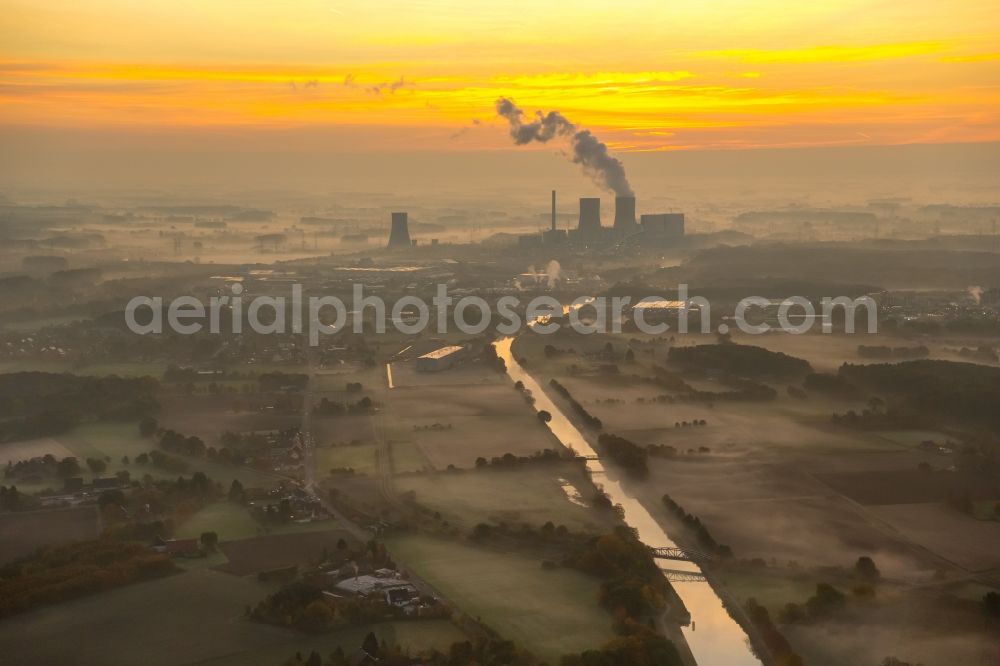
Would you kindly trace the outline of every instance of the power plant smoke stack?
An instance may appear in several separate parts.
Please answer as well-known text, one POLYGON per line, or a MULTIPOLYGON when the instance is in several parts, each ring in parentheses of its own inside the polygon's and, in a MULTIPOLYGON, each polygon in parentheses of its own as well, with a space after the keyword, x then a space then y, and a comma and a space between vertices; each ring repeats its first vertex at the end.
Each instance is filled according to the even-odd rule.
POLYGON ((556 191, 552 189, 551 196, 551 230, 554 231, 556 230, 556 191))
POLYGON ((600 207, 600 198, 580 198, 580 213, 578 230, 581 236, 591 238, 600 235, 601 230, 600 207))
POLYGON ((391 229, 388 244, 388 248, 409 247, 412 245, 408 229, 408 214, 405 212, 393 212, 391 215, 391 229))
POLYGON ((636 218, 635 214, 636 200, 634 196, 617 196, 615 199, 615 209, 614 230, 624 232, 631 232, 636 227, 636 218))

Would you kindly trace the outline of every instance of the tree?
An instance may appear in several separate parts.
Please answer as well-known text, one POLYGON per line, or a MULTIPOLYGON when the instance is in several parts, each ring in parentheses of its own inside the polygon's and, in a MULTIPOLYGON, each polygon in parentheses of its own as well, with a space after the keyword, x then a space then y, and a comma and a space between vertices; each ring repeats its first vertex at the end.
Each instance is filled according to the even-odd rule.
POLYGON ((245 490, 242 484, 238 479, 234 479, 231 484, 231 486, 228 494, 228 498, 233 501, 242 503, 245 499, 245 490))
POLYGON ((860 556, 855 565, 855 573, 864 580, 870 582, 875 582, 879 580, 880 576, 880 572, 872 559, 867 556, 860 556))
POLYGON ((344 652, 342 647, 338 645, 331 655, 327 666, 352 666, 352 662, 347 657, 344 652))
POLYGON ((842 608, 846 603, 846 596, 831 585, 826 583, 818 583, 816 589, 816 593, 806 601, 806 607, 811 617, 816 618, 824 617, 842 608))
POLYGON ((369 632, 365 638, 361 646, 362 650, 371 657, 376 658, 379 656, 380 652, 379 643, 377 638, 373 632, 369 632))
POLYGON ((16 487, 12 486, 8 489, 0 485, 0 509, 9 510, 17 510, 20 505, 20 494, 16 487))
POLYGON ((332 608, 328 604, 321 600, 314 600, 307 605, 302 613, 302 622, 305 629, 312 631, 322 631, 328 629, 335 619, 335 614, 332 608))
POLYGON ((213 551, 216 549, 218 542, 218 534, 213 531, 205 531, 200 536, 200 543, 207 551, 213 551))
POLYGON ((994 591, 990 591, 985 594, 982 601, 984 612, 988 615, 994 617, 1000 617, 1000 593, 994 591))
POLYGON ((65 457, 57 463, 57 474, 61 477, 70 477, 78 475, 82 470, 76 457, 65 457))
POLYGON ((552 417, 551 413, 545 410, 541 410, 537 413, 538 419, 544 423, 548 423, 552 421, 552 417))
POLYGON ((106 469, 107 465, 103 460, 92 458, 88 458, 86 462, 91 472, 95 474, 99 474, 103 473, 106 469))

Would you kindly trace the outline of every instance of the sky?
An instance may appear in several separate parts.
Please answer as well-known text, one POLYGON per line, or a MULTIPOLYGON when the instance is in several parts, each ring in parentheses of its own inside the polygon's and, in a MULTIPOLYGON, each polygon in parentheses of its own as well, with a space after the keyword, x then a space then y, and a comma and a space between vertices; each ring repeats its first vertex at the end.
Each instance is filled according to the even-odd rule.
POLYGON ((507 95, 528 112, 554 109, 595 132, 617 153, 657 151, 988 142, 1000 140, 1000 6, 995 0, 860 0, 793 2, 783 0, 655 0, 647 2, 540 1, 347 0, 0 0, 0 134, 53 137, 88 134, 156 147, 203 141, 236 152, 244 141, 285 141, 294 150, 395 151, 545 150, 541 147, 513 147, 493 109, 496 98, 507 95))

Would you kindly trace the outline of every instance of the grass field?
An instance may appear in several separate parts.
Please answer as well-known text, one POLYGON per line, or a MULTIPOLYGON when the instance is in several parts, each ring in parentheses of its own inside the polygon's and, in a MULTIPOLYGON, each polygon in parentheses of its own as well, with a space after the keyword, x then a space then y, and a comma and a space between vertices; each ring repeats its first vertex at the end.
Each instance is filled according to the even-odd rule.
POLYGON ((520 456, 528 455, 547 448, 558 448, 559 444, 538 420, 534 412, 509 382, 476 385, 434 386, 397 388, 386 394, 383 418, 386 435, 401 450, 414 449, 412 461, 426 460, 433 468, 443 470, 450 464, 460 468, 472 468, 477 457, 491 458, 509 453, 520 456))
POLYGON ((74 664, 80 666, 171 666, 201 664, 244 666, 277 666, 298 651, 307 654, 314 649, 324 656, 340 644, 349 655, 370 630, 380 637, 417 648, 445 647, 464 636, 449 622, 389 623, 347 629, 317 636, 249 622, 243 616, 245 606, 254 604, 274 588, 253 581, 203 569, 123 588, 0 621, 0 663, 24 666, 49 666, 53 664, 74 664))
POLYGON ((204 507, 179 526, 175 531, 175 538, 198 538, 202 533, 212 531, 217 533, 220 541, 229 541, 256 536, 261 533, 261 527, 250 515, 246 508, 236 503, 225 501, 221 501, 204 507))
POLYGON ((378 446, 372 443, 349 446, 324 446, 316 448, 314 458, 317 472, 320 478, 329 473, 330 469, 347 468, 354 469, 355 473, 371 475, 375 473, 376 465, 376 453, 378 446))
POLYGON ((225 564, 219 565, 218 570, 240 576, 246 576, 263 571, 296 565, 314 564, 318 562, 323 551, 336 552, 338 542, 342 539, 350 544, 354 541, 350 534, 341 530, 331 529, 332 523, 315 523, 313 527, 326 527, 326 529, 292 530, 288 533, 260 536, 234 541, 227 541, 220 544, 219 548, 228 560, 225 564))
MULTIPOLYGON (((127 466, 121 463, 122 456, 128 455, 132 459, 140 453, 156 449, 155 439, 140 437, 136 423, 102 422, 81 426, 68 435, 59 438, 81 461, 89 457, 110 458, 106 475, 121 470, 127 470, 136 478, 148 473, 155 478, 176 478, 177 474, 164 472, 150 465, 142 466, 133 463, 127 466)), ((200 470, 210 478, 228 487, 233 479, 238 479, 247 487, 270 487, 277 481, 275 476, 254 469, 212 462, 202 459, 183 457, 190 467, 186 475, 200 470)))
POLYGON ((39 547, 62 544, 72 541, 94 538, 97 534, 98 528, 96 508, 92 506, 79 508, 16 512, 5 512, 0 515, 0 564, 15 558, 27 555, 39 547))
POLYGON ((611 528, 615 519, 613 515, 571 502, 561 480, 565 480, 577 488, 587 500, 592 492, 591 487, 581 470, 572 464, 562 463, 554 465, 527 465, 511 470, 480 470, 463 473, 396 477, 394 484, 397 492, 413 491, 417 502, 441 514, 449 522, 469 528, 480 522, 505 522, 512 525, 529 524, 537 528, 548 521, 565 525, 572 531, 604 532, 611 528))
MULTIPOLYGON (((85 481, 94 476, 86 467, 86 458, 105 459, 107 467, 103 475, 109 476, 126 469, 135 480, 148 474, 155 479, 175 479, 179 474, 162 470, 150 465, 124 464, 121 459, 127 455, 132 462, 137 455, 157 448, 154 438, 144 438, 139 435, 136 422, 96 422, 82 425, 67 433, 49 438, 0 445, 0 463, 10 459, 30 457, 50 452, 57 456, 73 455, 79 459, 85 481)), ((233 479, 238 479, 246 487, 271 487, 279 480, 278 476, 250 468, 211 462, 207 460, 180 456, 190 465, 185 477, 199 470, 227 488, 233 479)), ((53 478, 37 484, 17 484, 22 491, 31 493, 49 488, 62 489, 62 480, 53 478)))
POLYGON ((538 560, 515 554, 499 553, 426 537, 409 536, 390 539, 387 544, 395 559, 430 584, 468 615, 481 620, 505 637, 515 641, 551 663, 557 663, 562 655, 599 646, 611 638, 611 616, 598 606, 598 581, 575 571, 563 569, 548 571, 542 569, 538 560))
POLYGON ((51 437, 46 437, 28 440, 0 443, 0 464, 6 465, 8 461, 13 462, 39 457, 50 454, 57 458, 61 458, 74 455, 71 451, 58 440, 51 437))
POLYGON ((206 531, 216 531, 220 541, 233 541, 266 535, 277 535, 327 531, 335 525, 331 520, 302 523, 290 523, 286 525, 264 527, 254 520, 246 508, 238 504, 224 500, 220 500, 203 508, 190 517, 178 527, 175 534, 176 538, 196 538, 206 531))

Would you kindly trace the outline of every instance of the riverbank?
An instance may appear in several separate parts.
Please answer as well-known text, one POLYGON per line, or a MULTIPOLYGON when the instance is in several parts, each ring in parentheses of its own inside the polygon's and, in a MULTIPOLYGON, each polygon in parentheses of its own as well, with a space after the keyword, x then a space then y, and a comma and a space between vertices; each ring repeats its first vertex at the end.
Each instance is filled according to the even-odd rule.
MULTIPOLYGON (((595 458, 587 462, 587 467, 613 503, 622 506, 625 522, 636 530, 644 544, 657 547, 670 547, 675 545, 660 524, 615 473, 607 474, 597 455, 591 442, 569 418, 561 406, 545 389, 542 383, 531 375, 517 362, 512 353, 513 338, 506 338, 495 343, 498 356, 504 360, 508 374, 513 381, 521 381, 535 396, 535 409, 548 411, 553 416, 547 425, 564 445, 581 455, 595 458)), ((697 663, 707 666, 722 664, 729 666, 760 666, 762 662, 749 647, 747 633, 725 609, 725 604, 709 584, 691 582, 674 589, 695 621, 689 629, 679 629, 685 646, 697 663), (695 623, 702 628, 696 632, 695 623)), ((699 573, 699 569, 693 563, 679 562, 678 567, 693 573, 699 573)))

